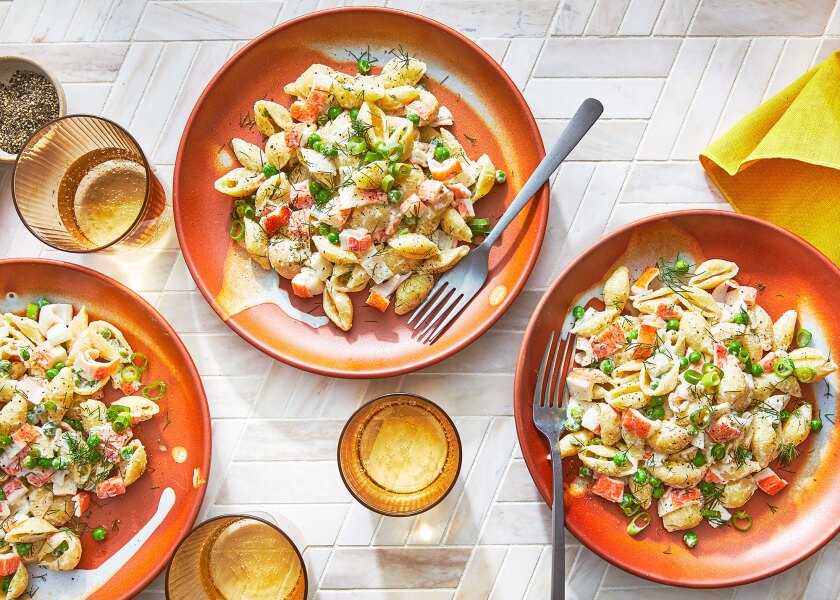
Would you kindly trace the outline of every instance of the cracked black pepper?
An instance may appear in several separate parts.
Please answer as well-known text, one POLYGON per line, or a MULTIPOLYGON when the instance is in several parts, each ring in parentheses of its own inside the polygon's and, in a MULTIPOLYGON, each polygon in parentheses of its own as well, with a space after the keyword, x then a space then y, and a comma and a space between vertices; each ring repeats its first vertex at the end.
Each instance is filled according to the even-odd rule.
POLYGON ((55 88, 48 78, 32 71, 18 70, 11 77, 8 84, 0 84, 0 149, 11 154, 17 154, 33 134, 43 125, 59 116, 59 104, 58 95, 55 88))

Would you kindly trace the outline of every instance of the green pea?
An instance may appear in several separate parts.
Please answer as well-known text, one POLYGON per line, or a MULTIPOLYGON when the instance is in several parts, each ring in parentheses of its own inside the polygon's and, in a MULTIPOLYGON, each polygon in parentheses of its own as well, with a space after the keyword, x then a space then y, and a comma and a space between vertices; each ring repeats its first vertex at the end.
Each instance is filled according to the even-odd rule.
POLYGON ((664 418, 665 414, 664 407, 660 406, 661 407, 656 407, 651 410, 651 414, 653 419, 660 420, 664 418))
POLYGON ((322 187, 320 183, 314 180, 313 180, 309 182, 309 189, 310 193, 312 196, 316 196, 318 192, 322 189, 322 187))
POLYGON ((665 492, 664 487, 660 485, 661 486, 655 487, 653 488, 652 492, 652 496, 657 499, 662 497, 663 496, 665 492))
POLYGON ((5 448, 11 445, 12 443, 12 439, 10 435, 6 434, 0 434, 0 448, 5 448))
POLYGON ((678 259, 674 264, 674 270, 678 272, 684 273, 688 271, 690 267, 689 263, 683 259, 678 259))
POLYGON ((815 432, 819 432, 822 428, 823 426, 822 420, 819 418, 815 418, 811 420, 810 424, 811 430, 815 432))
POLYGON ((51 380, 58 375, 59 371, 55 368, 50 368, 45 373, 48 380, 51 380))
POLYGON ((97 527, 99 528, 94 529, 92 533, 93 538, 97 541, 102 541, 106 539, 107 533, 106 529, 102 527, 97 527))
POLYGON ((359 110, 358 108, 354 108, 350 109, 349 113, 351 120, 355 120, 358 118, 359 110))
POLYGON ((637 339, 639 334, 640 333, 636 330, 632 330, 634 331, 629 332, 627 336, 628 341, 633 341, 637 339))
POLYGON ((781 419, 779 420, 784 421, 788 420, 790 416, 790 412, 786 409, 782 409, 779 414, 781 419))
POLYGON ((733 342, 728 345, 727 349, 730 354, 737 355, 741 350, 741 344, 737 342, 733 342))
POLYGON ((364 75, 370 72, 371 68, 371 62, 365 59, 359 59, 358 62, 358 72, 364 75))
POLYGON ((496 182, 501 184, 505 182, 506 180, 506 175, 505 171, 501 170, 496 170, 495 177, 496 182))
POLYGON ((758 377, 762 375, 763 373, 763 369, 760 365, 756 364, 752 364, 750 368, 751 372, 753 376, 758 377))
POLYGON ((30 359, 30 354, 27 348, 22 348, 19 353, 22 360, 26 361, 30 359))
POLYGON ((702 354, 697 351, 693 351, 688 355, 688 359, 691 364, 695 364, 699 363, 702 359, 702 354))
POLYGON ((653 487, 659 487, 661 484, 661 480, 657 477, 656 477, 652 475, 649 478, 648 483, 653 487))
POLYGON ((321 153, 323 149, 323 145, 321 141, 315 141, 315 142, 311 144, 311 148, 317 152, 321 153))
POLYGON ((387 196, 390 203, 398 203, 402 198, 402 191, 395 189, 393 189, 388 192, 387 196))
POLYGON ((438 145, 434 151, 434 159, 440 162, 447 160, 450 156, 450 151, 446 147, 442 145, 438 145))
POLYGON ((575 318, 575 319, 579 319, 583 317, 585 311, 583 307, 579 305, 578 305, 573 308, 573 309, 572 313, 575 318))
POLYGON ((10 588, 11 584, 12 578, 11 576, 5 576, 0 583, 0 589, 5 592, 8 592, 10 588))
POLYGON ((313 133, 308 136, 307 141, 307 145, 314 148, 314 144, 321 141, 321 139, 320 135, 316 133, 313 133))
POLYGON ((666 326, 666 330, 671 331, 675 331, 679 330, 680 326, 680 321, 677 319, 671 319, 667 322, 666 326))
POLYGON ((55 402, 51 401, 47 401, 43 403, 43 405, 44 409, 49 412, 54 412, 57 410, 57 406, 55 402))
POLYGON ((648 474, 646 470, 640 468, 633 476, 633 480, 637 483, 642 485, 646 483, 648 479, 648 474))
POLYGON ((420 118, 419 114, 415 113, 409 113, 406 117, 407 119, 415 125, 419 125, 421 119, 420 118))
POLYGON ((11 363, 9 360, 3 359, 4 360, 0 360, 0 372, 7 373, 11 370, 11 363))
POLYGON ((613 456, 613 461, 615 465, 620 466, 624 466, 627 462, 627 456, 625 452, 621 452, 613 456))
POLYGON ((698 468, 704 466, 706 462, 705 456, 699 452, 692 458, 691 463, 698 468))
POLYGON ((335 120, 342 113, 342 109, 338 106, 331 106, 328 110, 328 118, 331 120, 335 120))
POLYGON ((652 408, 660 407, 664 406, 664 397, 662 396, 653 396, 650 401, 649 404, 652 408))
POLYGON ((30 455, 23 459, 22 463, 25 468, 29 469, 33 469, 37 467, 37 459, 30 455))
POLYGON ((572 418, 567 418, 564 425, 566 430, 572 432, 577 432, 580 428, 580 424, 572 418))
POLYGON ((589 467, 585 466, 581 466, 579 469, 579 475, 582 477, 587 478, 592 476, 592 471, 589 467))
POLYGON ((316 203, 319 205, 323 205, 328 202, 330 198, 330 194, 329 190, 322 189, 317 192, 316 197, 316 203))
POLYGON ((55 458, 51 460, 51 465, 54 469, 58 470, 62 470, 66 468, 66 466, 64 462, 59 458, 55 458))
POLYGON ((263 172, 266 177, 269 178, 277 174, 277 170, 274 166, 270 164, 267 164, 263 166, 263 172))
POLYGON ((338 245, 340 240, 339 235, 337 232, 330 232, 327 237, 330 242, 335 245, 338 245))
POLYGON ((90 448, 98 448, 101 442, 101 439, 99 435, 93 432, 88 438, 86 442, 90 448))
POLYGON ((15 551, 19 556, 23 556, 28 555, 31 551, 32 547, 32 543, 19 543, 15 545, 15 551))
POLYGON ((330 232, 331 231, 330 227, 326 224, 325 223, 321 223, 318 228, 319 234, 323 236, 327 236, 330 232))
POLYGON ((685 356, 679 356, 678 359, 678 363, 679 361, 680 368, 685 368, 687 367, 689 363, 689 359, 685 356))
POLYGON ((698 542, 698 536, 693 532, 689 532, 684 535, 683 540, 686 546, 690 548, 694 548, 698 542))
POLYGON ((599 367, 604 374, 609 375, 614 371, 615 367, 615 362, 611 359, 604 359, 600 362, 599 367))
POLYGON ((749 318, 747 314, 742 312, 734 316, 733 321, 734 323, 743 325, 747 325, 749 321, 749 318))
POLYGON ((37 459, 38 466, 41 468, 45 469, 49 469, 52 465, 52 459, 51 459, 47 457, 44 457, 37 459))

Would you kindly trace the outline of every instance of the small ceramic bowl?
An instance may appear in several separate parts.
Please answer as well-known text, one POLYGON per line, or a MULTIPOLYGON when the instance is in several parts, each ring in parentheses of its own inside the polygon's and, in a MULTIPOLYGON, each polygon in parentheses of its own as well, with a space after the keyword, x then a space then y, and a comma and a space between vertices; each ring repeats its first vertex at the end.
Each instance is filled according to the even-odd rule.
MULTIPOLYGON (((52 84, 55 88, 58 96, 59 106, 59 113, 56 117, 62 117, 66 115, 66 100, 63 88, 60 82, 52 73, 42 66, 28 58, 20 56, 9 55, 7 56, 0 56, 0 84, 7 84, 11 76, 18 70, 31 71, 44 75, 52 84)), ((18 155, 8 153, 0 149, 0 164, 13 164, 16 160, 18 155)))

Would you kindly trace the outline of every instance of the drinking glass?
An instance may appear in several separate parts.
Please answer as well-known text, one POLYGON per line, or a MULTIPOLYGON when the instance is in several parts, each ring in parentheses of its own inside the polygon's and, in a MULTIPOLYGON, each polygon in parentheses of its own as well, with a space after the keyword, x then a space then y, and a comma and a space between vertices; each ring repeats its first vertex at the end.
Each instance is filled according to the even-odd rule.
POLYGON ((301 554, 287 535, 274 524, 264 519, 251 515, 225 515, 205 521, 192 530, 176 549, 166 576, 166 599, 172 600, 305 600, 308 590, 308 578, 301 554))
POLYGON ((456 427, 448 415, 439 406, 424 398, 413 394, 395 393, 376 398, 364 405, 351 416, 341 434, 338 450, 339 471, 347 488, 358 501, 373 511, 390 516, 406 516, 418 514, 436 505, 448 494, 457 479, 461 464, 461 443, 456 427))
POLYGON ((160 238, 168 226, 172 211, 164 189, 135 139, 124 129, 110 120, 90 115, 69 115, 50 122, 32 136, 20 153, 16 161, 13 178, 13 197, 16 209, 25 226, 41 241, 58 250, 80 253, 104 251, 115 252, 138 248, 149 244, 160 238))

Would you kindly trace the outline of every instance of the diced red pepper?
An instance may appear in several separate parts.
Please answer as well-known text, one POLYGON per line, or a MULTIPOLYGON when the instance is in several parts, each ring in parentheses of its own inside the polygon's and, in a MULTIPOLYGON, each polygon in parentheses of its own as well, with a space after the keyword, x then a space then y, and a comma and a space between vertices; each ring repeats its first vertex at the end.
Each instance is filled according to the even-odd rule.
POLYGON ((260 224, 269 237, 273 236, 281 227, 287 224, 292 213, 291 209, 285 205, 281 205, 262 217, 260 220, 260 224))
POLYGON ((618 323, 614 323, 600 334, 593 339, 591 344, 594 354, 599 361, 623 347, 627 342, 625 334, 618 323))
POLYGON ((673 305, 663 304, 658 304, 656 311, 656 315, 666 321, 674 319, 681 320, 682 312, 677 310, 677 308, 673 305))
POLYGON ((611 478, 601 474, 591 489, 592 493, 602 497, 609 501, 618 503, 622 501, 624 490, 624 483, 620 480, 611 478))
POLYGON ((96 493, 98 498, 103 499, 120 495, 125 493, 126 489, 122 477, 116 476, 98 483, 96 487, 96 493))
POLYGON ((653 425, 652 421, 646 418, 635 408, 630 408, 624 415, 622 422, 622 426, 634 434, 645 439, 650 433, 653 425))

